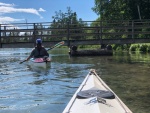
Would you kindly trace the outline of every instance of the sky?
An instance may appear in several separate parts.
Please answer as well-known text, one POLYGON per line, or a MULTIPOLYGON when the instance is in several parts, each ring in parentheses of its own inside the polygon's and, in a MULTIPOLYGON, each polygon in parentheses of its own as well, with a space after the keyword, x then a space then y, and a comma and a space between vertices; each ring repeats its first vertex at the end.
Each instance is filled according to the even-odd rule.
POLYGON ((67 11, 67 7, 70 7, 72 11, 72 12, 76 12, 78 20, 80 18, 82 18, 83 21, 93 21, 97 19, 98 17, 98 15, 94 12, 93 12, 91 8, 94 7, 94 1, 96 0, 0 0, 0 24, 11 23, 30 23, 47 22, 51 22, 53 21, 52 16, 55 16, 55 12, 60 10, 64 13, 68 12, 67 11))

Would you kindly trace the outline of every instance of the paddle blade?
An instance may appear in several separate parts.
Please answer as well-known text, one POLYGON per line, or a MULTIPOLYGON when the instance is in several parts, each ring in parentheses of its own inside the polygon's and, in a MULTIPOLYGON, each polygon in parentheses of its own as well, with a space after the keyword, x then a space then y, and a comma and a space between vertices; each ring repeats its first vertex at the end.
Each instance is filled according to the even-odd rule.
POLYGON ((65 42, 63 41, 62 41, 58 43, 53 46, 46 51, 48 51, 55 48, 61 46, 62 44, 63 46, 65 42))

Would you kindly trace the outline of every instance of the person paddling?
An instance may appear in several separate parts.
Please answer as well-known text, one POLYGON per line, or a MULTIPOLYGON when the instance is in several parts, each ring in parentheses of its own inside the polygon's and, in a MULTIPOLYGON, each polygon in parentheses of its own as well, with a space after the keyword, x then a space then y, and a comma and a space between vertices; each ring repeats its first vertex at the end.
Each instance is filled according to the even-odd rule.
POLYGON ((44 58, 45 61, 49 56, 49 55, 47 51, 44 47, 43 45, 42 47, 42 40, 40 38, 36 40, 36 45, 34 49, 33 47, 33 51, 32 49, 30 56, 29 54, 29 58, 28 56, 26 60, 27 61, 31 58, 44 58))
POLYGON ((33 49, 28 57, 24 60, 19 63, 22 64, 22 63, 27 61, 31 58, 38 59, 39 58, 40 60, 42 57, 45 62, 50 62, 51 60, 49 57, 49 55, 47 51, 51 50, 62 45, 64 45, 64 43, 66 42, 62 41, 58 43, 46 50, 42 45, 42 41, 40 38, 36 40, 36 45, 34 49, 33 47, 33 49))

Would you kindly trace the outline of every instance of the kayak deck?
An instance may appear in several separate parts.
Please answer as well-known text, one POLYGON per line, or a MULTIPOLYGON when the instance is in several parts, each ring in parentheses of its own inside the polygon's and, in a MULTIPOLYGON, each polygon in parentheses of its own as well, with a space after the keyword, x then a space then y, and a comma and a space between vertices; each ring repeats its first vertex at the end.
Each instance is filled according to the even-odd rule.
POLYGON ((50 63, 51 61, 49 57, 47 61, 42 60, 44 59, 42 58, 35 58, 37 59, 32 58, 31 57, 30 62, 29 64, 34 67, 46 68, 46 67, 50 66, 50 63))
POLYGON ((95 70, 92 69, 86 77, 78 89, 75 93, 66 107, 63 112, 64 113, 132 113, 132 112, 119 98, 104 82, 97 74, 95 71, 95 70))

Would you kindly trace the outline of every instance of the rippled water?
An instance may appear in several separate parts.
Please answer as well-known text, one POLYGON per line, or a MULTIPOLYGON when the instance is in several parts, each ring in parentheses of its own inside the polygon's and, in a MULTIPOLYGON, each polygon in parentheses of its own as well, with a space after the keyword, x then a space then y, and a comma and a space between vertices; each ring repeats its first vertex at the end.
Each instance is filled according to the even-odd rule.
POLYGON ((88 73, 90 68, 96 69, 97 73, 102 76, 101 77, 110 87, 124 102, 134 113, 148 113, 150 110, 150 101, 149 103, 150 95, 150 81, 150 58, 149 54, 129 54, 125 53, 119 54, 115 53, 113 56, 105 57, 107 56, 83 57, 69 57, 67 51, 67 50, 56 49, 49 52, 52 59, 51 66, 46 69, 42 69, 30 67, 27 63, 19 64, 19 62, 25 59, 28 55, 31 49, 0 49, 0 113, 61 113, 69 101, 72 96, 88 73))

